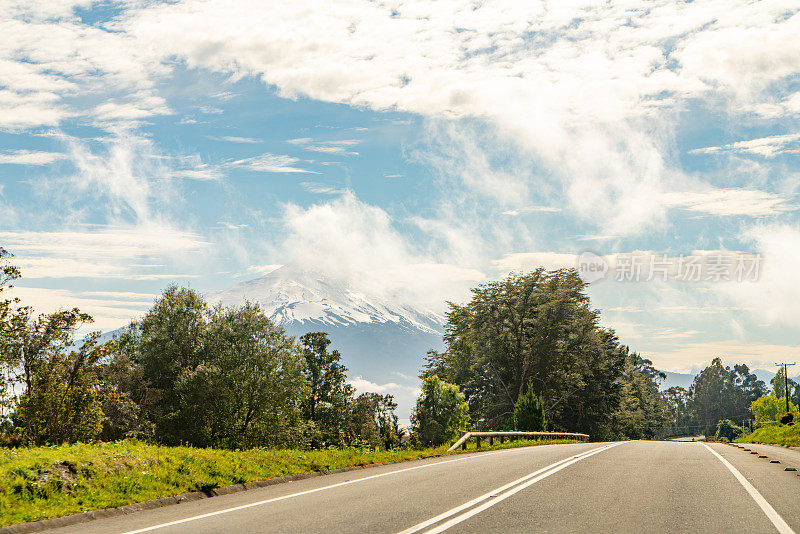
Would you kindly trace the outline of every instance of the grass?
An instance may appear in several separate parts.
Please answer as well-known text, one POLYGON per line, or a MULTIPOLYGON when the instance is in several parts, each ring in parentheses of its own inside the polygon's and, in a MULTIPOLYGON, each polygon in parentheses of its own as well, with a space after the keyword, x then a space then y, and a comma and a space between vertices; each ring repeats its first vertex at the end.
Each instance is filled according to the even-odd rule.
MULTIPOLYGON (((132 440, 109 443, 81 444, 0 450, 0 526, 62 516, 85 511, 112 507, 194 491, 208 491, 214 488, 292 474, 297 474, 449 454, 446 446, 419 450, 372 451, 367 449, 335 449, 314 451, 258 449, 243 451, 160 446, 132 440)), ((520 440, 496 445, 490 449, 574 442, 569 440, 520 440)), ((466 450, 474 451, 476 445, 472 442, 466 450)))
POLYGON ((744 443, 751 443, 774 444, 790 446, 800 446, 800 426, 796 425, 790 426, 776 424, 774 425, 767 425, 757 429, 752 433, 743 435, 736 439, 735 442, 744 443))

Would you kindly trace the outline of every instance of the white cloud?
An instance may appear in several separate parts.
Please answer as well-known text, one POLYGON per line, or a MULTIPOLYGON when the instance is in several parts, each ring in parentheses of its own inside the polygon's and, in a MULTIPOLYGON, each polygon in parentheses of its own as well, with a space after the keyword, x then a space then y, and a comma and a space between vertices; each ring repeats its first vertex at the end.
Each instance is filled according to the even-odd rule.
MULTIPOLYGON (((494 173, 452 173, 464 177, 469 188, 496 199, 504 190, 506 199, 531 205, 532 184, 552 179, 575 211, 612 233, 637 233, 664 216, 657 193, 672 191, 682 175, 669 153, 677 111, 690 102, 703 101, 724 115, 765 101, 764 88, 789 81, 797 72, 797 29, 800 15, 786 16, 786 1, 761 2, 757 8, 744 1, 676 3, 664 0, 640 9, 625 2, 531 5, 487 3, 476 6, 455 2, 403 2, 392 6, 352 0, 338 3, 335 10, 314 9, 304 2, 272 2, 269 6, 245 1, 197 0, 136 10, 120 23, 132 36, 161 50, 164 55, 184 57, 188 65, 241 76, 257 76, 288 98, 303 95, 316 99, 381 109, 397 109, 435 118, 476 118, 499 127, 490 142, 471 133, 479 150, 466 153, 494 173), (535 164, 522 173, 496 173, 494 153, 499 143, 522 149, 535 164), (484 174, 495 179, 501 188, 482 178, 484 174)), ((443 150, 444 164, 459 167, 464 150, 443 150)), ((305 141, 311 146, 333 151, 343 149, 305 141)))
POLYGON ((247 273, 250 274, 264 275, 276 270, 283 266, 282 264, 268 264, 266 265, 252 265, 247 268, 247 273))
POLYGON ((320 194, 337 195, 345 193, 349 190, 345 189, 339 188, 325 184, 313 182, 301 182, 300 186, 307 191, 311 193, 320 194))
POLYGON ((786 134, 754 139, 732 143, 720 146, 699 148, 689 151, 693 153, 713 154, 726 152, 737 153, 748 153, 758 155, 767 158, 772 158, 780 154, 795 153, 800 153, 800 134, 786 134))
POLYGON ((702 191, 690 191, 667 193, 661 194, 660 199, 663 205, 720 216, 744 216, 759 217, 773 215, 798 209, 798 205, 789 203, 783 196, 759 190, 736 188, 716 189, 702 191))
POLYGON ((224 136, 220 137, 214 136, 206 136, 211 140, 228 142, 246 144, 255 144, 263 142, 261 139, 248 137, 230 136, 224 136))
POLYGON ((286 155, 278 155, 269 153, 265 153, 258 156, 232 161, 229 165, 259 172, 282 173, 302 173, 321 174, 317 172, 293 166, 300 161, 298 158, 286 155))
POLYGON ((104 292, 86 292, 57 289, 15 286, 11 291, 11 295, 20 297, 23 304, 31 306, 39 313, 51 313, 59 310, 76 307, 93 316, 95 322, 83 327, 84 332, 95 330, 107 331, 115 329, 125 325, 132 319, 142 315, 151 307, 155 296, 150 294, 104 292))
POLYGON ((225 176, 219 168, 206 164, 204 164, 192 169, 182 169, 171 171, 168 176, 178 178, 182 178, 194 180, 210 181, 219 180, 225 176))
POLYGON ((752 310, 753 315, 771 324, 781 324, 796 327, 800 326, 800 285, 796 284, 798 267, 800 263, 800 229, 797 225, 777 224, 765 224, 750 227, 745 235, 752 241, 763 259, 757 281, 749 283, 730 283, 720 285, 718 290, 734 303, 752 310))
POLYGON ((285 206, 284 221, 287 231, 280 256, 302 265, 313 265, 330 276, 349 284, 368 294, 391 297, 405 303, 440 309, 448 299, 460 299, 466 296, 468 288, 485 277, 480 271, 448 262, 446 250, 440 250, 438 256, 426 254, 414 247, 397 229, 391 216, 380 208, 360 202, 352 193, 348 192, 333 200, 305 208, 292 204, 285 206))
POLYGON ((5 248, 15 254, 14 263, 22 269, 25 278, 119 278, 135 280, 157 280, 195 277, 194 273, 182 274, 170 272, 158 260, 171 257, 195 254, 209 248, 212 244, 198 235, 182 232, 165 226, 149 227, 136 226, 77 231, 45 232, 20 231, 16 232, 0 232, 0 240, 5 248))
POLYGON ((299 146, 306 150, 328 154, 343 155, 358 155, 358 152, 349 150, 349 148, 359 144, 359 140, 350 139, 340 140, 331 140, 321 141, 310 138, 295 138, 287 141, 288 143, 299 146))
POLYGON ((4 153, 0 153, 0 164, 35 165, 47 165, 66 158, 66 154, 62 153, 42 151, 20 150, 12 150, 4 153))
POLYGON ((714 357, 721 357, 725 365, 731 365, 735 363, 746 363, 751 369, 767 367, 772 368, 775 361, 794 361, 800 347, 791 345, 752 342, 750 343, 737 340, 721 340, 719 341, 709 341, 687 342, 683 341, 679 344, 669 346, 664 350, 648 351, 647 356, 658 363, 659 368, 667 370, 682 370, 693 367, 703 368, 709 365, 714 357))
POLYGON ((517 216, 525 213, 536 212, 558 212, 562 211, 561 208, 546 206, 529 206, 525 207, 501 212, 504 215, 513 216, 517 216))

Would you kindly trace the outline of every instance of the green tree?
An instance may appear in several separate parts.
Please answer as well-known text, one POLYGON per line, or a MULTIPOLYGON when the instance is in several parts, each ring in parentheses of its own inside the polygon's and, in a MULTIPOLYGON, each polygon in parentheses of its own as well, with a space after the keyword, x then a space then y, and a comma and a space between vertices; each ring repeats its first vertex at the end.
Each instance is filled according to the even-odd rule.
POLYGON ((742 428, 736 425, 730 419, 725 419, 718 422, 714 438, 717 441, 723 441, 723 439, 727 441, 732 441, 742 434, 743 432, 742 428))
POLYGON ((794 380, 787 378, 784 372, 784 368, 781 366, 775 376, 770 382, 772 386, 772 394, 778 398, 786 398, 786 390, 788 389, 790 400, 795 396, 795 389, 797 385, 794 380))
POLYGON ((653 367, 651 361, 640 357, 637 353, 628 353, 626 348, 625 364, 621 379, 623 385, 618 408, 613 414, 612 423, 614 436, 636 439, 653 439, 663 434, 667 419, 668 407, 659 391, 658 380, 664 375, 653 367))
POLYGON ((399 446, 401 437, 395 412, 397 406, 391 395, 383 395, 371 392, 361 394, 354 399, 350 410, 349 443, 353 445, 364 445, 374 448, 390 449, 399 446))
POLYGON ((12 282, 21 276, 20 270, 15 266, 9 263, 9 258, 14 256, 0 246, 0 419, 7 427, 9 423, 7 416, 15 406, 18 400, 14 392, 14 382, 19 362, 14 359, 19 357, 11 352, 11 346, 25 332, 33 311, 28 307, 21 306, 19 298, 4 298, 3 293, 13 287, 12 282))
POLYGON ((525 393, 521 395, 518 399, 514 409, 514 419, 515 429, 521 431, 544 431, 546 428, 546 420, 543 403, 540 397, 534 393, 533 388, 529 387, 525 393))
POLYGON ((469 407, 462 392, 457 385, 444 382, 436 375, 431 375, 424 378, 421 388, 421 393, 416 402, 416 406, 411 415, 412 431, 412 438, 415 443, 424 446, 438 446, 456 437, 465 431, 469 422, 469 407))
POLYGON ((182 419, 188 422, 200 422, 192 439, 201 439, 212 445, 233 448, 260 446, 287 447, 301 445, 305 429, 301 417, 302 403, 308 394, 308 385, 304 375, 305 362, 299 345, 267 317, 258 305, 247 303, 239 307, 224 308, 218 307, 212 311, 205 333, 204 362, 196 368, 182 373, 179 382, 178 392, 181 397, 182 419))
POLYGON ((689 391, 682 387, 674 386, 669 388, 661 393, 666 410, 663 437, 686 436, 693 432, 696 424, 693 412, 691 406, 692 399, 689 391))
POLYGON ((325 332, 313 332, 303 335, 300 339, 306 364, 304 373, 309 385, 309 394, 303 404, 304 418, 313 424, 313 436, 311 440, 312 447, 342 446, 346 444, 347 437, 348 411, 351 407, 354 390, 346 381, 347 368, 340 363, 341 355, 337 350, 327 351, 330 342, 325 332))
POLYGON ((83 441, 95 438, 100 433, 103 417, 100 399, 98 394, 97 371, 98 362, 109 356, 114 345, 110 343, 98 344, 99 332, 88 336, 75 351, 74 332, 83 325, 93 321, 90 316, 75 309, 40 315, 36 320, 30 319, 23 329, 7 345, 8 355, 14 369, 19 370, 13 380, 24 384, 24 391, 19 397, 14 417, 24 430, 24 437, 27 441, 38 444, 83 441))
POLYGON ((725 419, 744 419, 752 401, 763 395, 766 391, 764 383, 758 380, 756 376, 750 372, 746 365, 736 365, 732 368, 723 366, 721 358, 713 358, 711 365, 702 370, 695 378, 691 390, 693 399, 692 406, 701 429, 708 436, 714 435, 718 421, 725 419))
MULTIPOLYGON (((750 405, 750 411, 754 418, 757 425, 769 422, 774 422, 779 421, 786 412, 785 407, 785 398, 780 398, 773 395, 765 395, 753 401, 750 405)), ((795 413, 795 420, 798 416, 798 408, 794 403, 790 402, 790 412, 795 413)))
POLYGON ((169 444, 179 444, 185 434, 184 421, 179 417, 181 397, 176 390, 182 374, 195 368, 203 362, 205 331, 208 323, 209 309, 202 297, 194 290, 172 286, 167 288, 141 320, 133 323, 118 339, 120 351, 131 356, 131 360, 141 368, 141 382, 132 385, 131 397, 142 408, 142 416, 154 425, 154 431, 160 441, 169 444))
POLYGON ((529 387, 542 398, 547 419, 551 428, 589 433, 595 439, 605 439, 611 436, 611 419, 620 402, 623 384, 621 380, 628 351, 619 341, 614 332, 599 327, 599 313, 591 307, 585 291, 586 285, 573 269, 550 271, 541 268, 526 274, 511 274, 506 279, 482 285, 472 290, 472 300, 465 305, 450 304, 444 339, 448 350, 428 353, 424 376, 436 374, 446 381, 457 384, 466 396, 476 428, 494 430, 512 429, 514 408, 517 400, 529 387))
POLYGON ((304 374, 305 363, 300 346, 280 328, 272 323, 257 305, 248 303, 239 307, 209 309, 202 297, 194 291, 170 286, 139 323, 134 323, 118 339, 120 358, 128 358, 132 365, 131 376, 136 377, 122 388, 142 409, 139 427, 161 442, 167 444, 189 443, 194 445, 236 448, 259 446, 304 446, 305 426, 302 420, 302 403, 309 391, 304 374))

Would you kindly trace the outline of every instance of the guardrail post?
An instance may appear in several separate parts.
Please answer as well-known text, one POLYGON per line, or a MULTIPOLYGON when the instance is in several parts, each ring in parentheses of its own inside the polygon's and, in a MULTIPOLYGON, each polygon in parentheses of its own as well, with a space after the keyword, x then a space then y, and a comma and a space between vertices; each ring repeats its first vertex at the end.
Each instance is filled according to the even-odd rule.
POLYGON ((495 437, 491 436, 489 438, 489 445, 490 447, 493 446, 494 442, 494 438, 495 437))
POLYGON ((467 440, 465 440, 462 444, 461 446, 462 450, 466 450, 467 448, 467 440))
POLYGON ((476 448, 479 449, 481 448, 481 438, 482 437, 478 436, 476 438, 476 448))

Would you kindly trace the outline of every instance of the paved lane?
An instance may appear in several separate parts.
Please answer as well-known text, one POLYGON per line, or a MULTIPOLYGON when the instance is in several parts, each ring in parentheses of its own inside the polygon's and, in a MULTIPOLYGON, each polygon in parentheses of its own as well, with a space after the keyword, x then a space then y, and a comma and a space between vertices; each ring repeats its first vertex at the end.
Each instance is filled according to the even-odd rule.
MULTIPOLYGON (((162 533, 277 532, 514 532, 779 532, 779 526, 730 470, 705 444, 688 442, 627 442, 614 444, 555 445, 481 453, 400 464, 315 478, 78 525, 52 532, 124 533, 137 531, 162 533)), ((800 476, 782 470, 789 465, 800 468, 800 454, 782 450, 768 451, 777 458, 781 453, 780 465, 730 446, 711 443, 710 447, 733 466, 787 528, 800 532, 800 476)))

